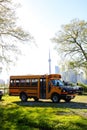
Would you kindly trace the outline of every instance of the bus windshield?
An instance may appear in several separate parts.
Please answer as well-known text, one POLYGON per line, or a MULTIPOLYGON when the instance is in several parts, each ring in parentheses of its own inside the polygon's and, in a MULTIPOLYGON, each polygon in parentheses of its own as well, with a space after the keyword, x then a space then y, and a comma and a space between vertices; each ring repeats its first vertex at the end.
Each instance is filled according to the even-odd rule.
POLYGON ((63 87, 64 85, 64 84, 61 80, 57 79, 53 79, 55 80, 51 80, 53 85, 55 86, 59 86, 63 87))

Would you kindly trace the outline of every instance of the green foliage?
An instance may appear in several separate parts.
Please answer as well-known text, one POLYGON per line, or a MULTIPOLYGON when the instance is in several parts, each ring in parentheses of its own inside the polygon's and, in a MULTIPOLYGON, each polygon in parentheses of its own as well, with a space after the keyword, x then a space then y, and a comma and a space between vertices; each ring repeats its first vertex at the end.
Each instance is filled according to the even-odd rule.
MULTIPOLYGON (((26 102, 20 102, 19 98, 17 97, 13 97, 5 96, 1 102, 0 100, 0 117, 3 117, 1 118, 0 119, 0 129, 3 130, 25 130, 23 129, 30 130, 67 130, 82 130, 87 129, 87 118, 85 115, 86 112, 87 114, 87 109, 82 103, 82 106, 84 106, 80 111, 80 109, 79 105, 75 110, 76 105, 71 103, 64 103, 64 102, 57 104, 55 104, 51 102, 35 102, 31 100, 32 101, 26 102), (73 108, 72 106, 73 104, 73 108)), ((82 96, 81 97, 82 99, 82 96)), ((78 106, 78 103, 77 104, 78 106)))

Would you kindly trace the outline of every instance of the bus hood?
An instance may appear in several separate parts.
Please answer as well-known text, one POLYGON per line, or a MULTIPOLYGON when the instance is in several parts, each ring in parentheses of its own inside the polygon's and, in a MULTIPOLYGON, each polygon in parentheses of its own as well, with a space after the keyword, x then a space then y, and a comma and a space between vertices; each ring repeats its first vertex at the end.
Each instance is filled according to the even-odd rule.
POLYGON ((70 86, 63 86, 62 88, 64 89, 62 90, 71 94, 72 93, 76 93, 76 89, 74 87, 70 86))

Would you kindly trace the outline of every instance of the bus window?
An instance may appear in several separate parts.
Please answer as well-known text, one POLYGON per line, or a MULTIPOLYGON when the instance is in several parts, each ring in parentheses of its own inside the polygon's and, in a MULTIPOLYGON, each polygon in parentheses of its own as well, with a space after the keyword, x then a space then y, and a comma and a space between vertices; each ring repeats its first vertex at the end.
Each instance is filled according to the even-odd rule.
POLYGON ((37 87, 38 85, 38 79, 32 79, 31 83, 31 87, 37 87))
POLYGON ((51 80, 53 85, 56 86, 64 86, 64 84, 61 80, 55 79, 56 80, 51 80))
POLYGON ((21 79, 20 82, 20 87, 24 87, 25 85, 25 79, 21 79))
POLYGON ((26 86, 29 87, 30 87, 30 79, 26 79, 26 86))
POLYGON ((15 84, 18 88, 20 85, 20 80, 18 79, 15 80, 15 84))
POLYGON ((10 87, 14 87, 15 85, 15 80, 11 79, 10 82, 10 87))

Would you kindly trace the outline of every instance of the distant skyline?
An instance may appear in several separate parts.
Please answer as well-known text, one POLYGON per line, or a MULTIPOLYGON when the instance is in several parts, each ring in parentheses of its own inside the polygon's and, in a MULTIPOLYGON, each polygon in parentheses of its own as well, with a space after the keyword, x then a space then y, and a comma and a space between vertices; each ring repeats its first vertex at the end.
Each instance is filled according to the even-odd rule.
POLYGON ((21 6, 17 11, 17 16, 19 17, 19 21, 18 24, 28 31, 34 36, 37 46, 37 47, 34 45, 26 45, 21 47, 21 49, 24 55, 20 57, 16 64, 15 65, 11 70, 9 74, 11 75, 22 74, 42 74, 49 73, 49 66, 48 62, 49 56, 49 49, 50 47, 51 63, 51 72, 54 73, 55 73, 55 65, 59 65, 60 63, 61 58, 60 57, 54 49, 54 45, 51 41, 50 39, 54 37, 56 32, 59 32, 57 31, 61 30, 61 25, 70 23, 70 21, 76 18, 87 21, 87 14, 86 16, 87 8, 87 0, 16 0, 16 2, 20 2, 21 6))

